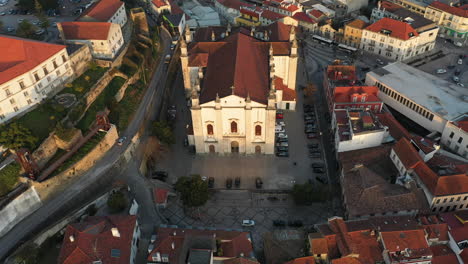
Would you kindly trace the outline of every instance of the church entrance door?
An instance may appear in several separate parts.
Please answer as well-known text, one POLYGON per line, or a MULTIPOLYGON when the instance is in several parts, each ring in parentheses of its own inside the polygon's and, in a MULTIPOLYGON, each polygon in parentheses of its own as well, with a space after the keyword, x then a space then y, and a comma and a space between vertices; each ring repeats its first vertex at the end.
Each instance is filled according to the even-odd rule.
POLYGON ((209 145, 209 153, 215 153, 215 146, 213 145, 209 145))
POLYGON ((261 154, 261 147, 260 146, 256 146, 255 149, 255 153, 257 154, 261 154))
POLYGON ((239 153, 239 143, 236 141, 232 141, 231 144, 231 153, 239 153))

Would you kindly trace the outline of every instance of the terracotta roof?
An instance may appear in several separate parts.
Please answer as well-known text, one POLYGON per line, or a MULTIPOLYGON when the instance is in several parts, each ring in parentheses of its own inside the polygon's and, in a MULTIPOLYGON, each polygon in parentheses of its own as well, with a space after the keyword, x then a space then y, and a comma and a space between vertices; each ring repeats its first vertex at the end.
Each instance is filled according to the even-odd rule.
POLYGON ((169 0, 169 1, 171 8, 171 12, 169 13, 174 14, 185 14, 186 18, 189 19, 190 17, 186 14, 184 12, 178 5, 175 1, 171 0, 169 0))
POLYGON ((387 1, 382 1, 381 4, 381 9, 383 9, 383 8, 387 11, 388 11, 392 12, 397 10, 400 9, 404 8, 394 3, 387 1))
POLYGON ((316 9, 314 9, 310 11, 309 14, 310 15, 313 17, 318 18, 316 19, 323 17, 321 16, 325 16, 326 15, 322 12, 316 9))
POLYGON ((157 8, 161 8, 160 7, 169 5, 168 3, 163 0, 153 0, 151 1, 157 8))
POLYGON ((112 23, 104 22, 63 22, 58 24, 62 27, 65 39, 70 40, 108 40, 109 33, 112 23))
POLYGON ((411 249, 414 254, 418 256, 432 255, 427 241, 425 237, 424 230, 419 229, 417 230, 396 231, 390 232, 380 232, 380 238, 381 236, 383 246, 390 252, 404 251, 406 249, 411 249))
POLYGON ((429 6, 443 11, 451 14, 466 18, 468 18, 468 6, 466 5, 465 5, 461 7, 454 7, 438 1, 433 1, 429 6))
POLYGON ((316 239, 311 239, 310 242, 311 246, 310 244, 311 249, 310 249, 312 254, 328 254, 329 250, 328 249, 327 239, 325 238, 318 238, 316 239))
POLYGON ((439 176, 430 168, 424 163, 419 163, 414 169, 414 171, 418 176, 431 193, 436 196, 452 195, 457 194, 468 193, 468 176, 464 173, 455 175, 439 176))
POLYGON ((253 249, 248 232, 216 230, 187 229, 179 228, 164 228, 160 227, 157 231, 157 239, 154 244, 155 245, 153 250, 148 257, 148 261, 152 261, 152 257, 157 251, 161 254, 168 254, 169 262, 171 264, 179 263, 180 258, 185 258, 186 255, 191 246, 190 241, 197 240, 217 240, 222 241, 219 245, 223 252, 223 257, 228 258, 238 258, 242 253, 244 257, 253 257, 253 249))
POLYGON ((167 200, 168 195, 169 191, 165 189, 158 188, 154 188, 154 193, 155 203, 158 204, 162 204, 166 202, 167 200))
POLYGON ((437 264, 441 264, 458 263, 457 260, 456 256, 452 250, 451 248, 444 244, 440 244, 436 245, 430 246, 430 249, 433 254, 432 262, 430 263, 437 264))
POLYGON ((318 23, 304 12, 297 12, 291 17, 298 21, 306 22, 307 23, 315 24, 318 23))
POLYGON ((333 259, 331 263, 334 264, 363 264, 362 262, 357 259, 353 257, 344 257, 337 259, 333 259))
MULTIPOLYGON (((460 257, 463 261, 463 263, 468 263, 468 249, 464 248, 466 249, 463 249, 461 253, 459 255, 460 257)), ((447 262, 443 263, 441 264, 447 264, 447 262)))
POLYGON ((68 225, 66 229, 63 242, 58 260, 58 264, 88 264, 100 260, 104 263, 122 264, 130 262, 131 249, 134 229, 136 224, 136 216, 122 215, 114 215, 102 217, 88 217, 84 222, 68 225), (119 237, 113 237, 112 228, 117 228, 120 235, 119 237), (112 250, 118 251, 120 255, 117 257, 111 255, 112 250), (73 243, 69 238, 73 237, 73 243))
POLYGON ((316 263, 314 257, 312 256, 308 256, 306 257, 296 258, 296 259, 283 263, 285 264, 314 264, 316 263))
POLYGON ((458 211, 446 213, 441 214, 440 216, 443 221, 448 224, 449 228, 449 231, 455 242, 457 242, 457 243, 461 241, 468 240, 468 210, 464 210, 462 211, 458 211))
POLYGON ((51 57, 66 49, 66 46, 24 39, 13 37, 9 37, 0 35, 0 48, 1 52, 0 61, 0 84, 5 83, 17 77, 30 71, 51 57))
POLYGON ((261 14, 260 16, 270 20, 273 21, 279 20, 280 19, 284 17, 286 17, 286 15, 281 14, 265 9, 264 9, 261 14))
POLYGON ((353 103, 353 100, 352 96, 356 94, 359 95, 358 102, 357 103, 361 102, 361 95, 365 94, 366 98, 364 102, 382 102, 377 96, 378 88, 374 86, 340 86, 335 88, 334 93, 334 101, 337 103, 353 103))
POLYGON ((428 239, 436 239, 439 241, 447 241, 449 240, 448 233, 448 225, 445 223, 441 223, 437 224, 423 225, 423 226, 426 231, 426 232, 428 239))
POLYGON ((275 76, 275 89, 278 90, 283 90, 282 101, 296 101, 296 91, 293 89, 288 88, 283 82, 283 79, 279 77, 275 76))
POLYGON ((260 264, 256 260, 244 258, 245 257, 237 257, 239 258, 235 258, 224 260, 221 262, 224 264, 260 264))
POLYGON ((366 30, 387 35, 396 38, 403 40, 407 40, 415 36, 419 36, 415 29, 414 29, 407 23, 389 18, 383 18, 378 21, 367 27, 366 30))
POLYGON ((405 138, 401 138, 394 146, 393 149, 395 153, 398 157, 405 167, 407 169, 414 168, 418 163, 423 162, 423 161, 419 154, 409 140, 405 138))
POLYGON ((116 12, 124 3, 119 0, 99 0, 101 1, 97 2, 90 7, 81 15, 79 19, 81 19, 85 17, 91 17, 99 21, 103 22, 107 22, 116 12))
POLYGON ((435 142, 428 138, 424 138, 420 136, 416 135, 409 138, 411 138, 411 143, 415 144, 421 150, 426 154, 427 154, 434 151, 435 149, 434 144, 435 146, 435 142))
POLYGON ((216 0, 217 2, 226 7, 231 8, 237 10, 239 10, 241 6, 253 7, 253 5, 236 0, 216 0))
POLYGON ((242 6, 239 10, 241 14, 246 14, 252 17, 254 17, 259 18, 261 13, 262 12, 260 8, 256 7, 257 8, 252 7, 248 7, 242 6))
POLYGON ((390 135, 396 140, 400 140, 403 137, 410 138, 411 136, 407 130, 394 118, 392 114, 387 112, 382 112, 384 113, 376 113, 376 115, 381 123, 389 128, 390 135))
POLYGON ((456 122, 452 122, 453 125, 457 126, 457 127, 462 129, 464 131, 468 133, 468 116, 464 116, 463 118, 457 119, 457 121, 456 122))
POLYGON ((365 21, 358 19, 356 19, 351 22, 347 24, 346 25, 346 26, 359 29, 363 29, 368 26, 368 22, 367 24, 365 21))

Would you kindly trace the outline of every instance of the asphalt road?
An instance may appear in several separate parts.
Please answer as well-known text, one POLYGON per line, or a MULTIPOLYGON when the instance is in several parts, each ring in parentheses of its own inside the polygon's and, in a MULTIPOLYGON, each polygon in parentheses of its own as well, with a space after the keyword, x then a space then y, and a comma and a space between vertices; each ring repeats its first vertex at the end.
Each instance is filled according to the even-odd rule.
MULTIPOLYGON (((0 259, 4 259, 13 250, 22 243, 43 229, 49 224, 53 223, 75 209, 77 201, 83 201, 86 197, 90 200, 99 195, 102 191, 110 188, 112 182, 119 173, 108 173, 108 170, 118 162, 120 162, 120 157, 129 146, 131 140, 128 140, 121 146, 115 146, 110 149, 102 159, 98 161, 94 167, 75 181, 67 190, 48 201, 44 202, 43 206, 24 219, 5 235, 0 238, 0 259)), ((148 119, 147 112, 154 115, 161 104, 163 97, 163 90, 165 86, 166 74, 166 68, 164 64, 164 60, 161 61, 153 75, 148 89, 132 121, 126 130, 119 136, 125 136, 129 139, 131 139, 144 124, 145 128, 151 120, 148 119)), ((167 31, 163 30, 161 32, 164 48, 163 57, 171 52, 170 47, 171 37, 167 31)), ((140 177, 140 175, 133 173, 128 173, 123 176, 124 178, 135 177, 140 177)), ((134 182, 141 184, 132 183, 133 187, 143 184, 137 178, 134 182)))

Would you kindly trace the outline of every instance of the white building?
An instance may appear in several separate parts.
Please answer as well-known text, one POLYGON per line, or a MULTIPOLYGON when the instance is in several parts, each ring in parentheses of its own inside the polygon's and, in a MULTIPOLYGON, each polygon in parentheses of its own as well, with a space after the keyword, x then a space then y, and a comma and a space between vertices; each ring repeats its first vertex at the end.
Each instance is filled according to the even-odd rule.
POLYGON ((69 55, 70 61, 70 65, 72 68, 74 72, 74 76, 77 77, 84 73, 88 68, 89 64, 92 60, 92 57, 90 49, 88 45, 82 44, 76 45, 78 44, 71 44, 67 45, 67 52, 69 55))
POLYGON ((347 7, 347 13, 350 13, 358 11, 362 8, 365 7, 367 7, 368 3, 368 0, 340 0, 337 2, 341 3, 347 7))
POLYGON ((454 152, 467 159, 468 159, 468 114, 459 117, 447 123, 442 133, 441 140, 442 145, 454 152))
POLYGON ((157 16, 166 11, 166 12, 170 13, 171 11, 171 7, 170 3, 166 0, 152 0, 151 2, 152 12, 157 16))
POLYGON ((468 90, 457 85, 441 79, 433 75, 426 73, 401 62, 396 62, 368 73, 367 72, 365 84, 379 87, 379 91, 378 96, 384 103, 426 129, 432 132, 435 131, 441 133, 445 130, 446 122, 456 120, 467 112, 468 96, 468 90))
POLYGON ((58 45, 12 37, 0 36, 0 48, 1 52, 0 59, 0 124, 5 122, 18 115, 26 111, 46 98, 55 94, 62 89, 64 84, 68 82, 73 75, 73 70, 70 66, 69 59, 66 49, 66 46, 58 45))
POLYGON ((389 136, 388 128, 382 125, 374 115, 369 111, 341 109, 337 109, 333 111, 332 124, 332 128, 335 132, 335 148, 338 152, 342 152, 355 150, 374 147, 378 146, 385 142, 389 136))
MULTIPOLYGON (((254 32, 245 34, 245 31, 233 32, 228 28, 222 32, 218 30, 216 34, 213 28, 207 28, 196 31, 194 38, 189 31, 186 35, 187 42, 192 42, 192 38, 198 41, 189 44, 189 49, 184 41, 181 45, 181 62, 185 88, 191 99, 191 110, 194 141, 197 153, 240 153, 251 154, 255 153, 274 154, 275 117, 277 108, 290 109, 295 109, 295 96, 297 61, 297 43, 294 29, 290 31, 289 39, 270 39, 271 42, 255 38, 254 32), (209 39, 200 39, 205 35, 209 39)), ((285 31, 291 28, 281 23, 285 31)))
POLYGON ((77 20, 85 22, 106 22, 118 24, 122 27, 126 24, 127 20, 127 16, 125 8, 125 4, 119 0, 101 0, 96 2, 83 13, 77 20))
POLYGON ((364 29, 363 32, 361 42, 361 49, 392 59, 401 61, 426 52, 431 50, 434 48, 438 30, 438 27, 431 27, 426 30, 419 33, 407 22, 396 20, 389 18, 383 18, 364 29))
POLYGON ((240 8, 243 7, 253 7, 253 5, 237 0, 216 0, 214 3, 215 10, 222 16, 231 24, 235 24, 235 18, 239 16, 240 16, 240 8))
POLYGON ((78 43, 89 45, 93 58, 110 60, 114 59, 121 49, 124 43, 122 32, 120 26, 116 24, 105 22, 64 22, 58 23, 58 27, 60 36, 65 43, 73 44, 78 43))

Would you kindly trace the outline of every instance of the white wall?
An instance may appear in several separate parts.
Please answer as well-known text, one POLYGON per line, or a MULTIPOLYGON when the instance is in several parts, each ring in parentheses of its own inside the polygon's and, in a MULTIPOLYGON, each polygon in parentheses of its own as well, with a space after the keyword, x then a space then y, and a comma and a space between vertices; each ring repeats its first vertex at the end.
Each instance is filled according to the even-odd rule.
POLYGON ((120 25, 120 27, 122 27, 126 24, 127 20, 127 16, 125 8, 125 4, 123 4, 114 14, 107 22, 114 23, 120 25))
MULTIPOLYGON (((384 139, 386 134, 386 130, 376 130, 376 131, 364 133, 357 134, 353 133, 351 140, 344 141, 340 141, 338 147, 338 152, 343 152, 361 149, 375 147, 381 145, 384 139)), ((336 131, 339 133, 339 130, 336 131)))
POLYGON ((288 83, 289 65, 289 56, 274 56, 275 74, 275 76, 277 76, 283 79, 283 83, 287 84, 288 83))
POLYGON ((445 127, 442 133, 441 139, 441 143, 446 147, 463 157, 468 159, 468 132, 467 132, 451 123, 452 122, 447 122, 445 127), (460 138, 461 142, 459 144, 460 138))
POLYGON ((138 248, 137 246, 137 242, 140 240, 141 234, 141 229, 139 228, 139 224, 137 219, 136 221, 135 227, 134 229, 132 242, 131 247, 130 264, 134 264, 138 248))
POLYGON ((70 81, 69 79, 73 76, 73 69, 70 67, 69 58, 65 48, 31 70, 1 85, 0 86, 0 124, 5 122, 14 117, 28 110, 33 106, 39 103, 44 99, 51 95, 55 94, 62 89, 64 84, 70 81), (21 88, 20 82, 24 83, 24 88, 21 88), (38 80, 36 80, 34 73, 37 73, 38 80), (44 67, 47 69, 48 73, 44 73, 44 67), (54 67, 54 61, 57 67, 54 67), (65 60, 61 56, 63 55, 65 60))

